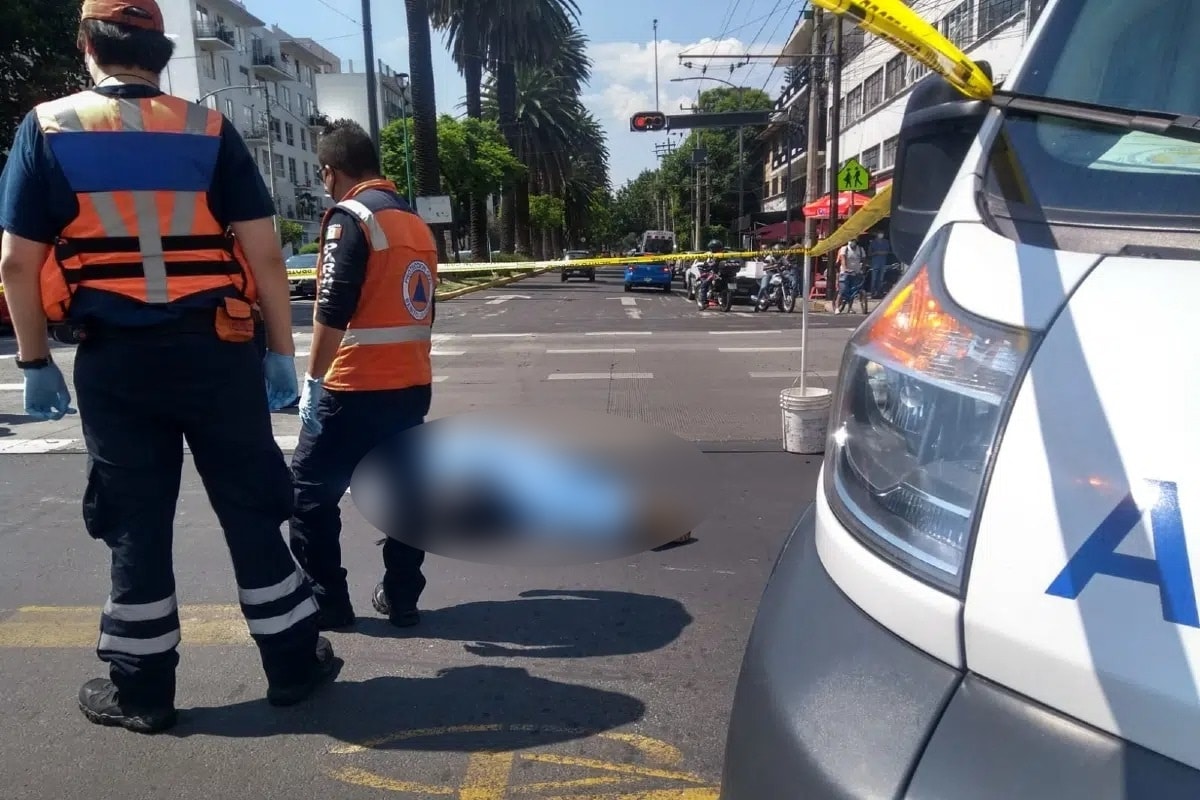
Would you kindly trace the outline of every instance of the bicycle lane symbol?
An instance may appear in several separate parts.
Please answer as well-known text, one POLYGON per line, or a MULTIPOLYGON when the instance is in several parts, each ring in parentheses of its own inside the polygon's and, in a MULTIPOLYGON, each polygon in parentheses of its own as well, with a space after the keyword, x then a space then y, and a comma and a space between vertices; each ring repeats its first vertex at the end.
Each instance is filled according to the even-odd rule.
MULTIPOLYGON (((526 797, 548 800, 718 800, 719 788, 700 776, 680 769, 684 754, 667 742, 636 734, 538 725, 492 725, 468 725, 403 731, 363 743, 336 746, 327 752, 341 763, 323 769, 327 776, 349 785, 400 795, 433 798, 444 797, 459 800, 503 800, 526 797), (444 783, 426 783, 407 779, 413 771, 411 766, 402 767, 407 777, 393 777, 352 762, 360 761, 408 741, 481 734, 525 734, 531 738, 528 748, 464 753, 466 765, 454 770, 462 778, 444 783), (588 738, 594 749, 631 751, 632 759, 547 752, 560 744, 565 736, 578 740, 588 738), (536 742, 538 734, 556 737, 555 742, 536 742)), ((436 752, 431 749, 402 751, 411 758, 436 752)))

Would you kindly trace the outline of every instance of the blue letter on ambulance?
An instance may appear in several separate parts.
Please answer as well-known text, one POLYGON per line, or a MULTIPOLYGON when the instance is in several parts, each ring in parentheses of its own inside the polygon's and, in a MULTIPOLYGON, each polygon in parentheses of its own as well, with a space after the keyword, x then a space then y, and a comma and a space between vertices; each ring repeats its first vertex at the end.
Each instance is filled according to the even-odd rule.
POLYGON ((1121 543, 1137 525, 1143 513, 1132 494, 1123 499, 1086 540, 1047 589, 1048 594, 1075 600, 1095 575, 1103 575, 1155 585, 1159 588, 1163 618, 1168 622, 1200 628, 1200 622, 1188 555, 1176 484, 1172 482, 1148 481, 1158 492, 1158 499, 1151 510, 1151 525, 1153 533, 1154 558, 1137 557, 1116 552, 1121 543))

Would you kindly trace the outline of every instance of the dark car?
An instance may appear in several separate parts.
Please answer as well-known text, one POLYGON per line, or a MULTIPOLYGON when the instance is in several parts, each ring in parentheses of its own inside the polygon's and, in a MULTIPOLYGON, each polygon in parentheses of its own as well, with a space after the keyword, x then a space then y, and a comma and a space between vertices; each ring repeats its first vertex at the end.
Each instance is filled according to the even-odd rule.
MULTIPOLYGON (((566 282, 569 277, 574 276, 587 277, 589 281, 595 282, 595 266, 563 266, 560 271, 561 281, 566 282)), ((586 251, 567 251, 565 255, 565 261, 576 261, 591 258, 591 254, 586 251)))

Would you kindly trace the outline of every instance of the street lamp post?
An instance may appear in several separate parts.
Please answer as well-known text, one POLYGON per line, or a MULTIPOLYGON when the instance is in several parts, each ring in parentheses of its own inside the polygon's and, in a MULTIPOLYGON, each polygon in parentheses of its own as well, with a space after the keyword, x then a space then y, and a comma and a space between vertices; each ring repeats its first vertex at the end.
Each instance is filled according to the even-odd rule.
MULTIPOLYGON (((739 176, 738 199, 738 220, 739 224, 744 215, 745 177, 744 148, 744 126, 738 126, 738 168, 739 176)), ((723 79, 710 76, 687 77, 673 78, 670 82, 697 81, 709 80, 722 83, 735 89, 738 93, 738 110, 743 110, 743 103, 745 87, 739 86, 723 79)))
POLYGON ((408 201, 415 207, 415 202, 413 182, 413 174, 407 120, 407 110, 409 79, 408 73, 400 73, 396 76, 401 79, 401 116, 403 136, 403 143, 405 154, 408 201))

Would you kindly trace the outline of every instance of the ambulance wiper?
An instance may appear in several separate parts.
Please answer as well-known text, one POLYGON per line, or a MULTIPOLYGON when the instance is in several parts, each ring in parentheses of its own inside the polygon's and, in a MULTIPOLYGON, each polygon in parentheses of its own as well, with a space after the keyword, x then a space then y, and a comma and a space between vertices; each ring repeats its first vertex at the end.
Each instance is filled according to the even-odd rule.
POLYGON ((1182 115, 1169 112, 1127 109, 1119 107, 997 90, 990 99, 991 104, 1007 112, 1025 115, 1044 115, 1098 124, 1125 130, 1145 132, 1182 140, 1200 143, 1200 117, 1192 115, 1182 115))

